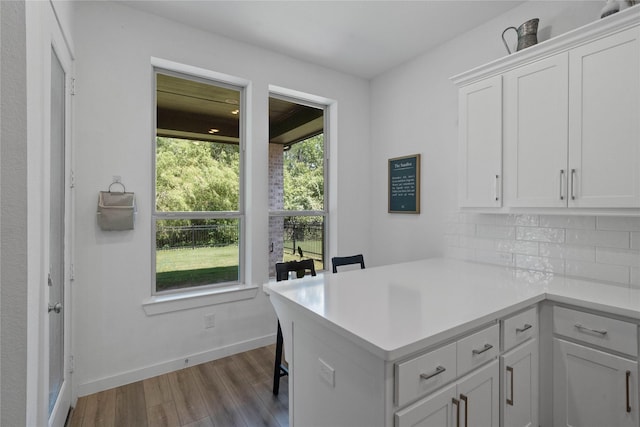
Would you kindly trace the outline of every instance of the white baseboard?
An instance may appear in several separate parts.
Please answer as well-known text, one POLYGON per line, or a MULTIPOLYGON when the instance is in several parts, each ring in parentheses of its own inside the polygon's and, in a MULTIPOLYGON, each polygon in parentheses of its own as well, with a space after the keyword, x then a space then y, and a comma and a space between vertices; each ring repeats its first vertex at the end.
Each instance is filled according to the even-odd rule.
POLYGON ((142 368, 125 372, 115 375, 94 380, 81 384, 76 385, 72 398, 73 402, 78 397, 84 396, 160 375, 221 358, 275 343, 276 338, 276 334, 270 334, 265 336, 237 343, 227 346, 207 351, 185 356, 181 358, 142 368))

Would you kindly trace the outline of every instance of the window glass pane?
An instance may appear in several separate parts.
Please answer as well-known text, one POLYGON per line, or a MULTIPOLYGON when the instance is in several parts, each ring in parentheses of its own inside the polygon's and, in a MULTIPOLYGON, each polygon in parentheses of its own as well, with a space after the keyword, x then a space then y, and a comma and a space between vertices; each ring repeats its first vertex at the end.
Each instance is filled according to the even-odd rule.
POLYGON ((240 282, 242 278, 240 266, 241 254, 240 233, 242 221, 241 169, 242 155, 240 148, 241 89, 227 84, 157 69, 156 85, 155 186, 153 220, 156 227, 155 256, 155 293, 191 287, 240 282))
POLYGON ((156 137, 156 208, 157 212, 222 211, 239 211, 239 187, 240 183, 239 172, 240 156, 239 145, 213 142, 161 137, 156 137))
POLYGON ((271 264, 270 269, 271 275, 275 275, 275 263, 295 260, 308 259, 313 259, 316 271, 320 271, 324 269, 324 263, 325 243, 324 245, 325 228, 324 217, 320 216, 298 216, 278 217, 272 216, 270 219, 270 240, 272 244, 270 248, 271 254, 270 260, 271 264))
POLYGON ((270 225, 270 248, 269 263, 271 276, 275 275, 275 263, 310 258, 314 260, 317 272, 324 269, 325 245, 325 215, 314 215, 321 212, 326 212, 325 195, 325 165, 324 108, 296 102, 289 99, 273 96, 269 97, 269 193, 270 225), (281 211, 291 211, 291 216, 283 217, 281 211))
POLYGON ((239 219, 220 219, 198 220, 156 220, 156 288, 158 292, 188 287, 214 284, 226 282, 235 282, 239 280, 239 219))

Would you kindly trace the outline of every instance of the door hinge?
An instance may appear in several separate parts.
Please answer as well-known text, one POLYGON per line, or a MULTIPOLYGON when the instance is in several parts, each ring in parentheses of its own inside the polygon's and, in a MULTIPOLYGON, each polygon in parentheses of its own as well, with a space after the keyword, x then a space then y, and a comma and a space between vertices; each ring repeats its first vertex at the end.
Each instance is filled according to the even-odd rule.
POLYGON ((73 263, 71 263, 70 266, 70 271, 69 273, 70 281, 74 281, 75 279, 75 267, 73 263))
POLYGON ((68 371, 69 373, 73 373, 75 369, 75 360, 73 355, 70 355, 68 361, 68 371))
POLYGON ((76 80, 75 78, 71 78, 70 85, 70 95, 76 95, 76 80))
POLYGON ((72 170, 71 169, 70 176, 70 188, 74 188, 75 186, 75 172, 72 170))

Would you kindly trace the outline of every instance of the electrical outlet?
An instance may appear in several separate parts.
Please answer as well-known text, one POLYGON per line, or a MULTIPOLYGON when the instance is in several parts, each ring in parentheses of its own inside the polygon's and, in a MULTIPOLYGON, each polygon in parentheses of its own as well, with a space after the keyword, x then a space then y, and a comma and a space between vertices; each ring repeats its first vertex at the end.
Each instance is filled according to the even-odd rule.
POLYGON ((204 317, 204 325, 205 329, 212 328, 215 326, 215 314, 206 314, 204 317))
POLYGON ((335 370, 329 365, 324 361, 318 357, 319 374, 322 379, 328 384, 332 387, 335 387, 335 370))

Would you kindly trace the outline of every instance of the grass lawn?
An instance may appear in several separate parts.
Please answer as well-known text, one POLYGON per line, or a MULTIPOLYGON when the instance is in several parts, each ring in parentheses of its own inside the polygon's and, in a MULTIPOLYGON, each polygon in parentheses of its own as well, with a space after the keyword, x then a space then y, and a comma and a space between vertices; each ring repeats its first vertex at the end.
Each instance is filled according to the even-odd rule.
POLYGON ((231 245, 223 247, 188 248, 156 251, 156 287, 158 291, 208 284, 238 281, 238 245, 231 245))
MULTIPOLYGON (((202 285, 237 281, 239 274, 238 269, 239 249, 236 244, 222 247, 213 247, 156 250, 156 287, 158 291, 202 285)), ((298 253, 291 254, 291 250, 285 250, 283 261, 300 260, 298 253)), ((323 265, 321 261, 314 259, 316 271, 323 270, 323 265)), ((305 251, 305 242, 300 242, 301 249, 305 251)))

